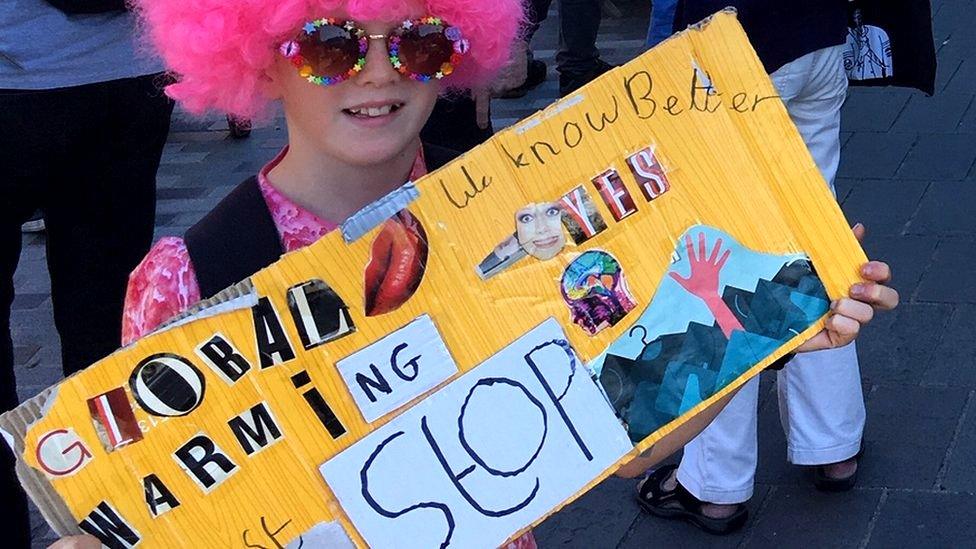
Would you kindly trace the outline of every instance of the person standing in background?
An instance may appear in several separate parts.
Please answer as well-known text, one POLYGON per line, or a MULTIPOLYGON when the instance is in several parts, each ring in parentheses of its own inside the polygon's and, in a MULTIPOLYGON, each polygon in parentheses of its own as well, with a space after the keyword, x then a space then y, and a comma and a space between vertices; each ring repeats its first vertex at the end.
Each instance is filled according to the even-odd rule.
MULTIPOLYGON (((139 46, 133 42, 134 18, 119 0, 87 1, 4 0, 0 5, 0 413, 18 406, 9 312, 14 298, 14 276, 21 250, 21 225, 39 208, 47 224, 47 261, 50 274, 55 323, 61 340, 63 373, 68 376, 119 348, 119 325, 128 274, 150 248, 154 227, 156 173, 168 132, 173 103, 160 91, 162 64, 138 53, 139 46)), ((30 535, 26 501, 13 471, 13 456, 6 444, 0 444, 0 506, 13 529, 7 547, 29 547, 30 535)))
MULTIPOLYGON (((566 96, 614 67, 602 59, 596 43, 602 16, 600 0, 557 0, 559 13, 559 48, 556 56, 557 70, 559 74, 559 96, 566 96)), ((524 38, 528 43, 547 16, 552 0, 526 0, 528 23, 524 38)), ((507 97, 520 97, 528 90, 543 82, 546 76, 546 66, 542 61, 533 59, 529 50, 526 83, 518 92, 507 97)))
POLYGON ((650 48, 655 46, 673 34, 675 11, 677 6, 678 0, 654 0, 652 3, 650 21, 645 45, 650 48))
MULTIPOLYGON (((840 158, 840 116, 848 85, 842 58, 847 31, 847 0, 809 0, 802 2, 784 2, 776 0, 678 0, 673 28, 679 31, 730 5, 738 10, 738 17, 820 171, 832 190, 840 158)), ((645 510, 657 516, 686 520, 713 534, 728 534, 742 527, 748 518, 747 502, 753 493, 757 459, 757 406, 759 395, 759 378, 749 381, 712 423, 685 447, 680 465, 660 468, 643 480, 638 489, 638 501, 645 510)), ((792 464, 813 467, 816 488, 826 491, 846 491, 855 485, 865 419, 865 411, 858 360, 854 343, 839 348, 797 355, 777 375, 781 421, 788 440, 787 458, 792 464)))

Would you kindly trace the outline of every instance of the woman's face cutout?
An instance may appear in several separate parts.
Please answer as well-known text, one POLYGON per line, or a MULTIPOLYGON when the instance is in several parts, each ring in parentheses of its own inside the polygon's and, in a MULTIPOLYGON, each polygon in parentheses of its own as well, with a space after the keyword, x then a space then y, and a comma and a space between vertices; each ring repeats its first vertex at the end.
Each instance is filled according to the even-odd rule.
POLYGON ((515 216, 518 242, 527 253, 541 260, 548 260, 557 255, 564 247, 566 240, 562 227, 561 220, 562 211, 558 203, 554 202, 530 204, 517 211, 515 216))

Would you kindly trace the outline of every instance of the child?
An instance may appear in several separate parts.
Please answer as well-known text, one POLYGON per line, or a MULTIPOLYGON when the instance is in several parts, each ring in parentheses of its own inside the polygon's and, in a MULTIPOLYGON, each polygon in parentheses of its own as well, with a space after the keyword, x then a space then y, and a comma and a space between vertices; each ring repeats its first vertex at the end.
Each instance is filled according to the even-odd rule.
MULTIPOLYGON (((254 273, 287 252, 309 245, 364 206, 450 160, 458 153, 421 143, 419 135, 439 95, 449 88, 460 89, 483 85, 507 61, 523 16, 519 0, 495 0, 491 2, 437 0, 402 2, 391 0, 315 2, 287 1, 242 4, 237 0, 210 2, 207 12, 181 0, 150 0, 141 9, 156 47, 179 81, 166 91, 193 112, 216 107, 243 119, 263 115, 272 98, 283 102, 290 144, 255 177, 245 182, 182 238, 161 238, 130 277, 123 322, 123 344, 139 338, 191 305, 254 273), (392 65, 389 36, 399 34, 400 72, 392 65), (211 246, 238 262, 209 261, 211 246), (441 19, 438 24, 420 20, 429 15, 441 19), (348 29, 347 21, 354 21, 361 31, 348 29)), ((536 547, 530 532, 509 545, 512 549, 536 547)))
MULTIPOLYGON (((238 0, 146 0, 141 9, 155 44, 178 80, 166 91, 193 112, 215 107, 245 119, 263 114, 272 99, 283 102, 290 144, 256 176, 237 188, 183 238, 163 238, 131 275, 123 324, 123 338, 126 343, 143 336, 174 315, 275 261, 283 253, 311 244, 358 210, 451 157, 450 152, 420 144, 419 133, 439 94, 446 89, 482 86, 505 63, 522 18, 519 0, 342 0, 326 1, 275 0, 242 2, 238 0), (387 48, 388 43, 398 48, 396 59, 387 48), (418 39, 420 25, 428 38, 418 39)), ((841 340, 854 337, 870 306, 844 299, 837 307, 841 340)), ((531 532, 516 540, 510 547, 535 547, 531 532)))

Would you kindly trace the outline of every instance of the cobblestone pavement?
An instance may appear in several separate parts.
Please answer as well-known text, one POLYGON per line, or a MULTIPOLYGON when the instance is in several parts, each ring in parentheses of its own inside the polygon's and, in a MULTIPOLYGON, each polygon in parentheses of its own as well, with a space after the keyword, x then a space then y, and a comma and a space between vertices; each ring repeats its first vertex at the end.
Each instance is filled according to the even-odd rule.
MULTIPOLYGON (((971 546, 976 538, 976 410, 973 405, 976 384, 976 278, 971 262, 976 255, 976 100, 976 36, 970 29, 976 18, 976 0, 933 0, 934 24, 940 66, 935 97, 900 89, 853 89, 843 115, 843 158, 836 187, 846 215, 869 226, 868 252, 892 263, 904 304, 895 312, 881 316, 863 336, 860 346, 868 419, 859 485, 853 492, 828 496, 812 490, 809 471, 787 464, 772 378, 764 379, 760 409, 758 486, 749 506, 753 518, 742 532, 723 538, 711 537, 688 525, 664 521, 642 514, 632 497, 633 482, 612 478, 538 527, 537 532, 541 547, 743 547, 776 545, 814 547, 971 546)), ((159 174, 157 236, 180 234, 240 181, 252 174, 282 146, 285 136, 281 121, 256 129, 248 140, 229 140, 223 118, 194 119, 177 112, 159 174)), ((59 379, 59 347, 53 325, 43 236, 28 235, 15 281, 17 293, 12 312, 20 397, 28 398, 59 379)), ((536 55, 550 64, 549 80, 522 99, 494 102, 494 122, 499 129, 551 103, 558 93, 553 59, 556 43, 554 12, 535 40, 536 55)), ((618 0, 625 17, 604 17, 599 44, 608 62, 624 62, 641 50, 648 11, 639 0, 618 0)), ((35 540, 39 547, 51 541, 51 533, 35 513, 35 540)))

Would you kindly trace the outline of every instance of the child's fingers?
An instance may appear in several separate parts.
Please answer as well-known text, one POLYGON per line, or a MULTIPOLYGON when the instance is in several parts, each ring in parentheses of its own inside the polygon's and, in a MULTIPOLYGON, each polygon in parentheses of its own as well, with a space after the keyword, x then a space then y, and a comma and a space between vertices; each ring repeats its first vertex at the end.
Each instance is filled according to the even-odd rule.
POLYGON ((885 310, 890 310, 895 308, 899 302, 899 293, 893 288, 872 282, 863 282, 852 286, 850 292, 851 297, 858 301, 869 304, 878 309, 885 310))
POLYGON ((843 298, 832 303, 832 309, 836 316, 843 316, 862 324, 868 323, 872 320, 874 313, 874 308, 868 303, 848 298, 843 298))
POLYGON ((861 267, 861 274, 865 279, 876 282, 887 283, 891 278, 891 271, 890 267, 887 263, 879 261, 870 261, 861 267))
POLYGON ((834 314, 829 317, 826 322, 826 328, 831 334, 834 346, 838 347, 849 343, 854 340, 860 331, 861 323, 854 319, 840 314, 834 314))

